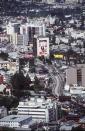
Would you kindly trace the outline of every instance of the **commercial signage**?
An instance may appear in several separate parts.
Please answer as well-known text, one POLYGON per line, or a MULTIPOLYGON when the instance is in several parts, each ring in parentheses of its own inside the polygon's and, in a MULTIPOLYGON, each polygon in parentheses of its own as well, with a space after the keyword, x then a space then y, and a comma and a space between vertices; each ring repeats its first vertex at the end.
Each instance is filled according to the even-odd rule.
POLYGON ((45 38, 43 39, 38 39, 37 42, 37 55, 40 56, 45 56, 45 57, 49 56, 49 38, 45 38))
POLYGON ((61 54, 54 54, 54 58, 59 59, 63 59, 63 55, 61 54))

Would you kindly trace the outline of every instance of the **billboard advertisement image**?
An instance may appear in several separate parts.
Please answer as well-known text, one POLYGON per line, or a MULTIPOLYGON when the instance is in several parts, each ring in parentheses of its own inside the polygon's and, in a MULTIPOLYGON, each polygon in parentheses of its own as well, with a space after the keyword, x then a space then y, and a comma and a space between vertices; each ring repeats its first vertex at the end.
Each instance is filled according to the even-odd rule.
POLYGON ((43 56, 48 57, 49 55, 49 38, 42 38, 44 39, 41 38, 37 40, 37 56, 43 56))

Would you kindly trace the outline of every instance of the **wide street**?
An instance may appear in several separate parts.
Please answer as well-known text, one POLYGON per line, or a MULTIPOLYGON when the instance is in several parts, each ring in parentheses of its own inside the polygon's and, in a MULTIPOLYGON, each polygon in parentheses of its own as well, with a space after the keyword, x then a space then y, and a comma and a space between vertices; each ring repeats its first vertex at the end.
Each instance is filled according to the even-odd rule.
POLYGON ((51 83, 49 88, 53 89, 52 90, 52 93, 55 95, 59 96, 62 95, 64 86, 63 75, 58 69, 58 68, 54 66, 56 65, 50 65, 52 66, 46 65, 48 69, 50 77, 51 77, 53 82, 51 83))

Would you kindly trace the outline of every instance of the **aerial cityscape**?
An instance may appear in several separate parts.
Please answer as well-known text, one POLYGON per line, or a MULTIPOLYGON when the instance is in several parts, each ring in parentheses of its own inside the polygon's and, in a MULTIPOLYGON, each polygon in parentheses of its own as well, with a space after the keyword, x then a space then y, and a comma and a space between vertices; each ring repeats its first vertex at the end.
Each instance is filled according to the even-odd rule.
POLYGON ((85 1, 83 0, 0 0, 0 131, 85 131, 85 1))

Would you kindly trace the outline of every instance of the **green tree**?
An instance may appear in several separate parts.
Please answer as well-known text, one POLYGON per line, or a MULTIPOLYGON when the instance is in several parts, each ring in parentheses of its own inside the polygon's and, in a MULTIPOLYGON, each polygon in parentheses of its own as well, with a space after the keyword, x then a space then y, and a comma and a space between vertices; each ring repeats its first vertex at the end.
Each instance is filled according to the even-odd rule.
POLYGON ((36 75, 34 78, 34 85, 36 85, 40 84, 40 82, 38 78, 37 77, 36 75))
POLYGON ((26 78, 21 71, 20 73, 19 73, 16 73, 12 76, 11 81, 12 86, 13 90, 12 89, 12 94, 17 97, 20 98, 20 97, 29 96, 29 92, 26 91, 30 89, 31 80, 28 74, 27 74, 26 78))
POLYGON ((85 129, 83 129, 83 128, 79 126, 80 127, 73 127, 71 131, 84 131, 85 129))
POLYGON ((1 52, 0 55, 1 58, 5 60, 9 59, 8 58, 8 53, 1 52))
POLYGON ((29 74, 27 74, 26 78, 25 82, 26 80, 26 85, 30 85, 32 82, 29 76, 29 74))
POLYGON ((39 91, 44 89, 44 88, 40 83, 40 81, 37 77, 36 75, 35 77, 34 80, 35 78, 34 82, 34 86, 35 92, 36 90, 39 91))
POLYGON ((0 106, 5 106, 8 110, 13 107, 14 107, 14 108, 18 106, 19 100, 15 97, 10 96, 12 97, 2 96, 0 96, 0 106))
POLYGON ((22 72, 18 73, 17 73, 12 76, 11 81, 12 86, 14 90, 24 90, 29 89, 29 87, 31 83, 30 77, 28 75, 25 77, 22 72))

